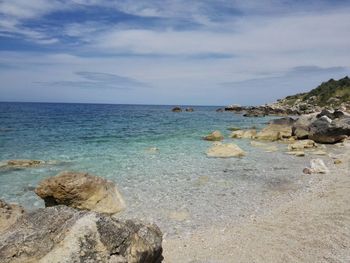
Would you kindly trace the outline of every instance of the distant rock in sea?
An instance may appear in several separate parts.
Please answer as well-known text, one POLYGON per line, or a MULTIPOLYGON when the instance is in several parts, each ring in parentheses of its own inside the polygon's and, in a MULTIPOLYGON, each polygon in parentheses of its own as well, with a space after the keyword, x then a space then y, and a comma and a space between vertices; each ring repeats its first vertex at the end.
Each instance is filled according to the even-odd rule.
POLYGON ((179 107, 174 107, 173 109, 172 107, 172 112, 182 112, 182 109, 179 107))

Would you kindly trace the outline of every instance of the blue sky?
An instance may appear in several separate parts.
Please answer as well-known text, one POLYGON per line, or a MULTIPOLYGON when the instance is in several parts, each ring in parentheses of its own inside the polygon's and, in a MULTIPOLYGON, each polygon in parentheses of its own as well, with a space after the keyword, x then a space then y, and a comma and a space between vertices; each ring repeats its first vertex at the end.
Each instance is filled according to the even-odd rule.
POLYGON ((188 104, 198 105, 261 104, 298 92, 306 91, 331 78, 340 78, 350 74, 350 1, 305 0, 284 1, 272 0, 230 1, 150 0, 146 1, 128 0, 119 1, 105 0, 0 0, 0 101, 90 102, 95 103, 188 104))

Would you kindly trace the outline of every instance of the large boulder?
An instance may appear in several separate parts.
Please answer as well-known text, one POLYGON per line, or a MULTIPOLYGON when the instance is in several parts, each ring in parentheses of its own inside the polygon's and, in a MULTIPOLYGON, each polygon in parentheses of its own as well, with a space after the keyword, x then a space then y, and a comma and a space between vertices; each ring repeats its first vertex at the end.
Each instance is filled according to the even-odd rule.
POLYGON ((24 209, 20 206, 16 204, 11 204, 7 203, 2 200, 0 200, 0 233, 9 227, 16 222, 16 220, 20 217, 25 213, 24 209))
POLYGON ((230 137, 233 138, 237 138, 241 139, 239 138, 251 139, 255 137, 257 133, 258 132, 254 129, 249 129, 245 130, 240 130, 234 131, 232 132, 230 137))
POLYGON ((238 146, 232 143, 226 144, 219 143, 215 143, 211 148, 210 147, 206 153, 208 157, 226 158, 235 157, 241 157, 245 155, 245 152, 238 146))
POLYGON ((202 138, 205 140, 210 141, 220 141, 224 139, 224 138, 220 131, 215 131, 210 134, 202 138))
POLYGON ((336 143, 346 138, 350 135, 350 118, 344 118, 336 119, 330 122, 327 117, 323 116, 311 123, 310 128, 309 138, 319 143, 336 143))
POLYGON ((162 261, 162 234, 158 227, 154 225, 147 225, 130 221, 120 221, 109 216, 89 211, 83 211, 64 206, 56 206, 37 210, 23 216, 14 224, 8 228, 0 236, 0 258, 2 263, 17 263, 21 262, 32 263, 36 262, 43 263, 49 262, 54 263, 88 262, 115 263, 134 263, 138 262, 147 263, 157 263, 162 261))
POLYGON ((35 189, 35 193, 44 200, 47 207, 57 205, 65 205, 80 209, 84 209, 104 213, 113 214, 119 212, 125 208, 125 203, 115 184, 111 181, 86 173, 64 172, 55 176, 45 179, 39 183, 38 187, 35 189))
POLYGON ((294 123, 292 128, 293 132, 293 136, 294 135, 299 139, 307 139, 309 136, 310 131, 310 127, 311 123, 317 119, 317 113, 313 113, 313 114, 304 115, 298 118, 295 123, 294 123))
POLYGON ((269 125, 259 132, 257 133, 256 138, 260 140, 276 141, 277 140, 285 138, 290 138, 292 135, 292 126, 288 125, 278 124, 269 124, 269 125))

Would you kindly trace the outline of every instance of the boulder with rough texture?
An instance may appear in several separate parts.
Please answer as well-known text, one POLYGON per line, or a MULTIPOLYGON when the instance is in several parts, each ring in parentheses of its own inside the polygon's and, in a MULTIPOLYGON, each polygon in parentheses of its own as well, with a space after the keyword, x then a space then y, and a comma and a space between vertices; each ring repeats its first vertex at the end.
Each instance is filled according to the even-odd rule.
POLYGON ((216 143, 211 148, 210 147, 206 153, 208 157, 226 158, 235 157, 241 157, 245 155, 245 152, 238 146, 234 144, 230 143, 228 144, 216 143))
POLYGON ((240 138, 251 139, 255 137, 257 133, 258 132, 254 129, 249 129, 245 130, 240 130, 234 131, 232 132, 230 137, 233 138, 240 138))
POLYGON ((285 138, 290 138, 292 135, 292 126, 288 125, 270 124, 269 125, 259 132, 257 133, 256 138, 256 139, 261 140, 275 141, 278 140, 285 138))
POLYGON ((32 263, 36 262, 41 263, 70 263, 74 262, 127 263, 134 263, 138 262, 147 263, 157 263, 162 261, 162 235, 158 227, 154 225, 147 225, 130 221, 121 221, 105 215, 89 211, 81 211, 65 206, 56 206, 37 210, 23 216, 14 224, 8 228, 0 236, 0 258, 2 263, 17 263, 21 262, 32 263))
POLYGON ((290 151, 292 151, 297 150, 295 151, 306 149, 315 148, 317 147, 316 143, 312 140, 306 139, 307 140, 302 140, 296 141, 293 143, 288 145, 288 150, 290 151))
POLYGON ((113 214, 119 212, 125 208, 125 203, 115 184, 111 181, 86 173, 64 172, 55 176, 45 179, 39 183, 38 187, 35 189, 35 193, 44 200, 46 206, 65 205, 79 209, 90 210, 103 213, 113 214))
POLYGON ((319 143, 336 143, 346 138, 350 135, 350 118, 346 118, 336 119, 331 122, 322 117, 311 123, 310 128, 309 138, 319 143))
POLYGON ((224 139, 224 138, 220 131, 215 131, 210 134, 202 138, 205 140, 210 141, 220 141, 224 139))
POLYGON ((299 139, 307 139, 309 135, 310 131, 310 127, 311 123, 317 119, 316 117, 317 113, 313 113, 315 114, 304 115, 298 118, 295 123, 294 123, 292 128, 293 130, 293 135, 294 135, 299 139))
POLYGON ((269 124, 285 125, 292 126, 296 121, 296 120, 290 117, 285 117, 283 118, 275 119, 269 122, 269 124))
POLYGON ((16 204, 11 204, 7 203, 2 200, 0 200, 0 232, 4 231, 6 229, 16 222, 16 220, 20 217, 25 213, 24 209, 20 206, 16 204))

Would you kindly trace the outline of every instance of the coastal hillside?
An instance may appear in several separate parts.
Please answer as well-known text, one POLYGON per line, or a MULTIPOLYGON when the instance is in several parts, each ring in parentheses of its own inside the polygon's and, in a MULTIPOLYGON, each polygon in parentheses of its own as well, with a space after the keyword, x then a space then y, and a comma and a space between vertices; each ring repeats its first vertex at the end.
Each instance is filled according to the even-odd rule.
POLYGON ((350 78, 347 76, 338 80, 331 79, 326 82, 324 82, 309 92, 288 96, 283 99, 280 99, 273 103, 259 106, 250 106, 246 107, 235 105, 226 106, 225 110, 234 112, 243 113, 243 116, 250 117, 259 117, 269 115, 299 115, 320 112, 324 107, 331 110, 338 109, 349 112, 350 108, 350 78))
POLYGON ((278 104, 288 106, 297 106, 301 104, 308 105, 323 107, 327 107, 326 106, 334 108, 339 107, 345 104, 350 104, 350 78, 347 76, 343 78, 338 80, 331 79, 323 83, 314 89, 309 92, 305 93, 301 93, 283 98, 285 99, 278 100, 278 104))

